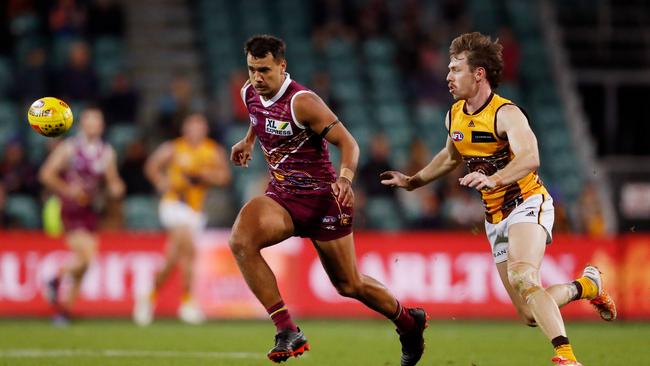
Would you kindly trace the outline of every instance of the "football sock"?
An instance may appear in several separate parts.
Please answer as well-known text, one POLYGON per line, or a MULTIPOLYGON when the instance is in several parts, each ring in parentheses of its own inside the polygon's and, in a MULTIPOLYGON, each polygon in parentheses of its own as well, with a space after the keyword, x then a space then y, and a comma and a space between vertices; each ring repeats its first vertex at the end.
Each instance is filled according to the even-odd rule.
POLYGON ((552 340, 552 344, 553 344, 556 355, 572 361, 577 361, 577 360, 573 352, 572 347, 569 342, 568 338, 564 336, 558 336, 552 340))
POLYGON ((281 330, 289 328, 294 331, 297 331, 297 326, 293 322, 289 312, 283 301, 280 302, 266 309, 268 313, 275 325, 278 332, 282 331, 281 330))
POLYGON ((595 298, 598 294, 598 288, 595 282, 588 278, 583 276, 574 281, 573 283, 576 287, 578 291, 577 297, 575 298, 582 299, 591 299, 595 298))
POLYGON ((415 327, 415 322, 413 318, 406 307, 403 307, 397 300, 397 309, 395 313, 391 318, 393 322, 397 327, 397 328, 400 333, 404 333, 409 331, 415 327))

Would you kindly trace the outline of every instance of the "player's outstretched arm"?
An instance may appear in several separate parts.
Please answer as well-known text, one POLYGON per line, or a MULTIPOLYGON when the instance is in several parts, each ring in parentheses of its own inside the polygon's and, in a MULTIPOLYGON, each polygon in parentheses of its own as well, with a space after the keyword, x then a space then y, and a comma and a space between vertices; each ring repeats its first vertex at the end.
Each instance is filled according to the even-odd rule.
MULTIPOLYGON (((410 191, 425 185, 447 174, 456 168, 462 161, 462 157, 449 138, 447 136, 446 146, 437 154, 434 157, 430 163, 414 175, 410 177, 396 171, 388 171, 380 174, 381 183, 389 186, 403 188, 410 191)), ((448 113, 445 122, 449 127, 449 115, 448 113)))
POLYGON ((116 156, 115 151, 111 148, 109 152, 108 163, 107 168, 105 173, 105 177, 109 194, 113 198, 118 198, 122 197, 125 193, 126 189, 125 185, 119 174, 117 164, 117 160, 116 156))
POLYGON ((484 188, 492 188, 507 185, 515 182, 524 177, 528 174, 538 169, 539 165, 539 155, 536 138, 529 125, 526 117, 520 109, 513 105, 506 105, 497 112, 497 129, 496 133, 500 136, 506 135, 509 142, 510 148, 515 157, 505 167, 489 177, 477 172, 471 173, 460 179, 460 184, 465 186, 472 187, 480 190, 484 188))
POLYGON ((168 141, 159 146, 147 160, 145 164, 144 171, 146 176, 154 186, 159 193, 164 194, 169 188, 169 182, 162 170, 165 165, 170 161, 173 155, 173 146, 168 141))
POLYGON ((356 141, 343 124, 339 122, 337 117, 323 101, 320 97, 313 93, 303 93, 295 96, 293 111, 296 118, 299 122, 312 130, 340 149, 341 155, 340 173, 336 182, 332 184, 333 191, 340 203, 345 206, 352 206, 354 200, 354 196, 351 185, 357 167, 359 156, 359 148, 356 141))
POLYGON ((230 159, 236 167, 237 166, 248 167, 248 163, 252 158, 252 151, 256 137, 251 125, 249 129, 245 137, 234 145, 232 146, 231 151, 230 159))

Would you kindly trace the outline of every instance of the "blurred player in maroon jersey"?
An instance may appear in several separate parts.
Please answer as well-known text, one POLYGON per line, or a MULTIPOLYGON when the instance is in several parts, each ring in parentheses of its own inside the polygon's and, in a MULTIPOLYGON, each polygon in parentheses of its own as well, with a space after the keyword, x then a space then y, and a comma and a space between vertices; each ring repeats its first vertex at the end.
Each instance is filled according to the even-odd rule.
POLYGON ((50 190, 60 197, 62 202, 61 215, 66 234, 65 241, 73 254, 71 261, 65 266, 61 268, 55 277, 48 281, 46 289, 46 297, 57 309, 55 323, 63 325, 68 322, 71 308, 78 294, 84 276, 97 251, 98 239, 96 234, 98 219, 98 214, 94 206, 96 197, 100 195, 104 181, 110 197, 119 198, 125 193, 125 186, 118 173, 116 158, 113 148, 101 139, 104 128, 103 112, 96 108, 88 108, 80 113, 80 131, 76 136, 67 139, 57 146, 47 159, 41 169, 39 175, 41 182, 50 190), (59 286, 66 275, 72 280, 71 290, 59 297, 59 286))

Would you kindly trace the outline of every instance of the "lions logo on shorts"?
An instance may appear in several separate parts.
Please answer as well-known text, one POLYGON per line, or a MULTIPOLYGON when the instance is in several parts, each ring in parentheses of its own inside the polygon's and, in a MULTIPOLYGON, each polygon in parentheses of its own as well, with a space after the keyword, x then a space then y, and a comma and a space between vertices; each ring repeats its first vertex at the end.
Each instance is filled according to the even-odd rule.
POLYGON ((347 214, 340 214, 339 217, 339 219, 341 226, 347 226, 351 224, 351 216, 347 214))

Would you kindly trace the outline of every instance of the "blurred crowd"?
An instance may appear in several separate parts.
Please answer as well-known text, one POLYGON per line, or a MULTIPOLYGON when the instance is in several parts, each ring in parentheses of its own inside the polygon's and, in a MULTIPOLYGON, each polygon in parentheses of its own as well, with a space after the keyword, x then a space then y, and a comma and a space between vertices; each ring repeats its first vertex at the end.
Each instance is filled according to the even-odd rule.
MULTIPOLYGON (((141 97, 131 77, 125 43, 126 27, 124 10, 119 2, 112 0, 7 0, 0 11, 0 57, 10 64, 12 81, 0 97, 24 109, 34 100, 45 95, 57 96, 79 109, 88 104, 99 105, 104 113, 107 127, 140 124, 141 97)), ((434 106, 446 110, 452 101, 446 88, 447 48, 453 36, 472 29, 464 1, 458 0, 392 2, 383 0, 355 1, 333 0, 314 0, 311 5, 311 40, 316 51, 335 38, 361 40, 379 36, 393 39, 396 47, 395 60, 409 108, 416 109, 434 106), (399 3, 398 17, 391 7, 399 3)), ((440 181, 413 192, 396 191, 380 184, 378 175, 385 170, 399 170, 409 174, 415 173, 429 162, 435 153, 423 138, 412 139, 407 150, 407 159, 397 165, 391 157, 392 143, 383 132, 370 136, 355 183, 356 201, 355 227, 359 228, 430 229, 468 229, 483 231, 483 206, 477 193, 459 186, 458 179, 466 172, 463 166, 440 181), (397 218, 395 226, 375 226, 372 216, 380 202, 397 218)), ((194 99, 193 85, 183 73, 179 72, 168 87, 168 92, 158 101, 155 134, 138 128, 125 145, 117 147, 120 158, 120 172, 127 186, 127 195, 154 195, 154 190, 143 174, 144 161, 162 139, 175 138, 184 116, 203 108, 194 99)), ((37 179, 38 168, 57 140, 48 140, 40 153, 29 144, 31 131, 18 127, 0 150, 0 227, 16 228, 24 225, 4 209, 7 196, 20 194, 34 197, 39 204, 47 199, 37 179)), ((556 198, 556 230, 561 231, 576 230, 598 235, 603 233, 602 217, 594 190, 586 189, 580 203, 589 214, 572 221, 560 194, 556 198)), ((208 113, 214 138, 227 145, 226 135, 229 128, 247 123, 249 117, 239 98, 239 89, 247 77, 243 68, 232 74, 228 89, 231 99, 228 112, 208 113)), ((520 46, 508 27, 499 30, 499 38, 504 47, 504 84, 518 84, 519 77, 520 46)), ((297 80, 313 88, 336 112, 339 102, 330 84, 330 74, 317 69, 310 80, 297 80)), ((212 225, 229 226, 239 207, 231 202, 212 213, 220 218, 210 221, 212 225)), ((115 228, 126 227, 120 203, 108 206, 104 227, 115 228)), ((252 195, 263 191, 265 182, 256 182, 247 194, 252 195)), ((229 191, 216 193, 216 197, 230 197, 229 191)))

